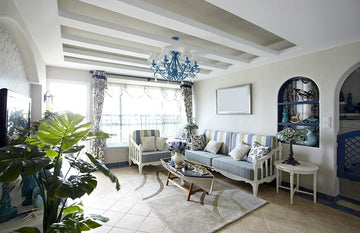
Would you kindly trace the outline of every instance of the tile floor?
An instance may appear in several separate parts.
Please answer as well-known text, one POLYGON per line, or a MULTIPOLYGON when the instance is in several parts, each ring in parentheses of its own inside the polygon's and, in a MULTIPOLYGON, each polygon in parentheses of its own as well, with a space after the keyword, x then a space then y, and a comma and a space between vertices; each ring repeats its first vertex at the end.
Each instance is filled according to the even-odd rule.
MULTIPOLYGON (((323 205, 318 203, 314 204, 311 200, 298 196, 294 196, 294 204, 290 206, 289 199, 289 192, 281 190, 277 195, 274 187, 267 185, 260 185, 258 196, 268 201, 266 205, 254 211, 219 231, 223 233, 263 233, 267 232, 280 233, 306 233, 304 232, 313 233, 353 233, 360 232, 360 218, 323 205)), ((106 178, 99 175, 98 182, 98 188, 89 196, 83 199, 84 206, 86 207, 85 211, 89 213, 98 213, 111 219, 101 227, 89 232, 94 233, 166 233, 171 232, 138 196, 126 182, 126 178, 134 175, 138 175, 138 170, 136 166, 130 167, 112 169, 120 181, 121 185, 121 190, 116 192, 113 184, 106 178)), ((41 218, 37 217, 28 218, 24 223, 23 216, 8 222, 0 224, 0 232, 9 232, 13 229, 17 229, 20 224, 28 225, 33 224, 41 218)), ((223 179, 236 185, 242 189, 251 192, 251 186, 242 182, 231 181, 219 175, 215 174, 218 179, 223 179)))

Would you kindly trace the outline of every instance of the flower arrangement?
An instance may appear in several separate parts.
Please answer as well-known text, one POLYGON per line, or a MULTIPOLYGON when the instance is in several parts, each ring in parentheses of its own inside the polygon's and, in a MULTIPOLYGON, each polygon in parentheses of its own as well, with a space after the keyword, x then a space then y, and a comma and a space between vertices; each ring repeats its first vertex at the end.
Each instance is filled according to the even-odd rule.
POLYGON ((182 141, 176 141, 172 142, 168 150, 174 152, 182 154, 184 153, 186 148, 187 148, 187 143, 182 141))

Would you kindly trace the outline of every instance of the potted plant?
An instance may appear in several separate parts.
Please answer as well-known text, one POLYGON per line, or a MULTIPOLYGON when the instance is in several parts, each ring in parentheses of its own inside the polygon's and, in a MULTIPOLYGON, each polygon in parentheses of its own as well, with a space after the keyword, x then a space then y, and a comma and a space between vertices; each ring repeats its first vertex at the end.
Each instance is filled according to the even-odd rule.
POLYGON ((187 142, 191 143, 192 142, 192 138, 193 132, 194 130, 198 129, 198 126, 193 122, 191 122, 187 124, 184 126, 184 129, 188 130, 187 131, 187 142))
MULTIPOLYGON (((83 196, 85 193, 89 194, 97 187, 97 179, 91 173, 99 171, 106 175, 114 183, 118 191, 120 187, 118 180, 113 173, 90 153, 86 153, 90 163, 78 157, 84 146, 78 146, 78 142, 93 139, 104 139, 108 137, 108 134, 101 132, 91 132, 91 123, 83 123, 84 117, 78 114, 67 112, 61 114, 54 114, 43 120, 38 124, 35 134, 30 137, 26 138, 26 144, 13 145, 0 148, 0 182, 10 182, 16 180, 19 175, 25 176, 33 176, 37 182, 43 202, 44 213, 43 216, 43 233, 60 232, 77 232, 86 231, 101 226, 98 221, 107 221, 108 219, 99 215, 84 215, 81 203, 75 203, 68 205, 68 198, 74 200, 83 196), (64 160, 68 160, 70 164, 70 168, 78 169, 77 175, 68 175, 69 171, 61 173, 62 164, 64 160)), ((15 231, 20 232, 32 232, 37 233, 41 231, 38 228, 32 227, 25 227, 15 231)))

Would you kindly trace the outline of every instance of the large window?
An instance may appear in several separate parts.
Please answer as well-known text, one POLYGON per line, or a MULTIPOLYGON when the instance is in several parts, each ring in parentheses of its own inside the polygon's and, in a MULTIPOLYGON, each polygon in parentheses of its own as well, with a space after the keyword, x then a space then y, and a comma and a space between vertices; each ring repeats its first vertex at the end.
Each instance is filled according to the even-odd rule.
POLYGON ((53 98, 53 102, 49 107, 55 112, 69 111, 71 112, 80 114, 86 118, 86 121, 89 121, 89 112, 88 114, 89 108, 89 84, 80 82, 68 82, 64 81, 50 80, 48 84, 48 89, 54 97, 53 98))
POLYGON ((129 135, 133 130, 140 129, 159 129, 163 137, 175 137, 183 127, 185 123, 185 111, 183 105, 181 93, 180 89, 130 85, 120 84, 113 84, 109 83, 106 91, 103 112, 101 122, 101 129, 107 133, 116 134, 106 142, 127 142, 129 135))

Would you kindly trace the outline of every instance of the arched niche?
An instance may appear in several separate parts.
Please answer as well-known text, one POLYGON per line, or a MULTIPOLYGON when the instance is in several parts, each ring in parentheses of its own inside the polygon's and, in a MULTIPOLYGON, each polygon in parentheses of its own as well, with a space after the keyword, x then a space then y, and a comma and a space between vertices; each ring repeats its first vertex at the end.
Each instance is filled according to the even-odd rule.
POLYGON ((319 110, 319 88, 315 82, 307 77, 298 76, 288 79, 280 88, 278 94, 278 132, 279 132, 288 127, 292 128, 307 135, 305 141, 296 141, 296 144, 314 147, 319 147, 319 142, 320 134, 319 127, 320 123, 319 110))

